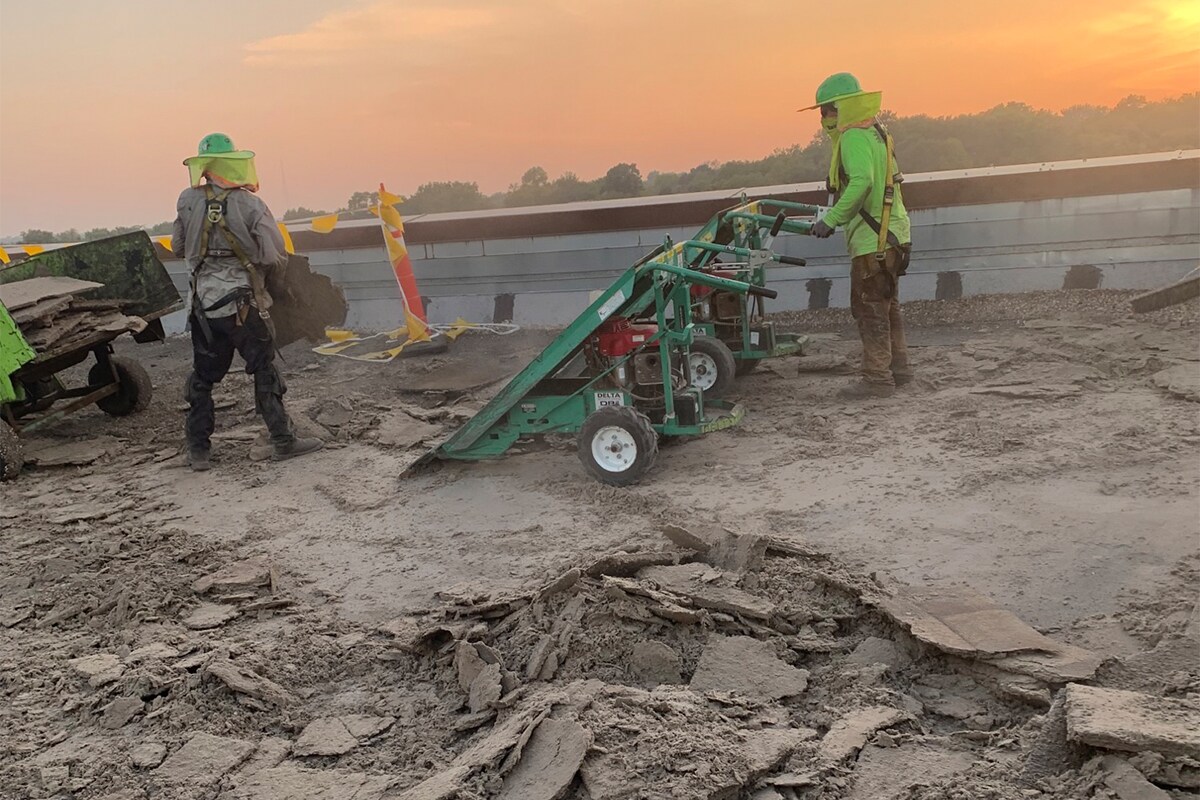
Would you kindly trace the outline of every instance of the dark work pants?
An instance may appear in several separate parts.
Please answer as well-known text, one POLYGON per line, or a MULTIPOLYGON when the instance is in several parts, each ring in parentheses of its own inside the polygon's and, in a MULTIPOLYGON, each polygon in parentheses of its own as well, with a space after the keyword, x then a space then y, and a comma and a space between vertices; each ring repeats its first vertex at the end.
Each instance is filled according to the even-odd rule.
POLYGON ((898 271, 900 255, 895 248, 888 248, 882 265, 870 254, 853 258, 851 269, 851 314, 857 322, 863 347, 862 378, 869 383, 895 385, 895 378, 912 378, 898 294, 898 271))
POLYGON ((193 370, 186 385, 186 398, 190 405, 185 426, 187 441, 190 448, 208 451, 214 427, 215 414, 211 388, 223 379, 230 369, 235 351, 243 357, 246 373, 254 376, 256 409, 265 421, 273 444, 290 444, 294 439, 293 426, 282 404, 286 386, 274 362, 275 349, 268 329, 253 307, 248 307, 244 323, 238 324, 238 314, 207 320, 211 340, 207 338, 203 326, 191 319, 191 336, 193 348, 193 370))

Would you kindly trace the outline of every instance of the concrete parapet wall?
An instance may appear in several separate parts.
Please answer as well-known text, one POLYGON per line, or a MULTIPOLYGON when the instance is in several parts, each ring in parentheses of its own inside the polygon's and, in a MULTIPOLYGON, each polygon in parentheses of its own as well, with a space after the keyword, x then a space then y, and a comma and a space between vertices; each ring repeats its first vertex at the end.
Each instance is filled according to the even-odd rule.
MULTIPOLYGON (((935 299, 940 273, 959 274, 942 286, 961 286, 962 295, 1063 288, 1073 267, 1072 282, 1099 280, 1103 288, 1152 288, 1177 280, 1200 263, 1200 150, 1181 153, 911 176, 905 184, 906 198, 943 199, 945 206, 912 201, 914 259, 901 289, 903 299, 935 299), (982 203, 990 183, 1002 199, 982 203)), ((590 292, 600 289, 668 236, 678 240, 692 235, 715 211, 737 203, 741 192, 710 193, 462 214, 422 215, 405 224, 410 253, 432 322, 449 321, 461 316, 474 321, 497 321, 511 315, 518 324, 537 326, 567 324, 585 307, 590 292), (608 221, 612 230, 595 229, 608 221)), ((309 255, 313 267, 344 287, 350 306, 349 325, 364 330, 389 329, 398 323, 398 291, 376 226, 353 223, 328 235, 296 235, 297 248, 309 255)), ((794 236, 776 239, 775 251, 808 259, 807 268, 777 267, 770 284, 781 293, 771 309, 794 310, 822 304, 848 306, 848 260, 841 235, 826 241, 794 236)), ((746 189, 748 196, 780 196, 825 202, 816 185, 746 189)), ((165 262, 181 291, 186 285, 185 264, 178 259, 165 262)), ((182 329, 182 318, 168 319, 169 328, 182 329)))

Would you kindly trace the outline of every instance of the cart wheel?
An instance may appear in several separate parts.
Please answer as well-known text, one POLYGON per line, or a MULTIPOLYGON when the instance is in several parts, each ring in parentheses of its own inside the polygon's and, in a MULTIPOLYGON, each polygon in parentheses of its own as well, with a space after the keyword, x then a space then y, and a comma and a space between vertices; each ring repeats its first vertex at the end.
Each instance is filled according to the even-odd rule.
POLYGON ((698 337, 693 340, 688 356, 692 385, 701 390, 705 396, 716 399, 725 396, 732 387, 736 370, 736 362, 729 347, 719 340, 708 336, 698 337))
POLYGON ((15 431, 5 422, 0 421, 0 481, 15 480, 23 467, 24 461, 23 446, 15 431))
POLYGON ((658 450, 658 437, 648 417, 631 407, 610 406, 599 409, 587 417, 578 435, 578 454, 588 472, 602 483, 617 486, 627 486, 637 483, 656 461, 658 450))
POLYGON ((760 365, 762 359, 735 359, 736 364, 735 373, 736 377, 742 377, 755 371, 760 365))
MULTIPOLYGON (((146 409, 149 405, 152 395, 152 384, 149 374, 139 362, 121 357, 111 357, 111 362, 116 372, 119 386, 116 393, 102 399, 96 403, 100 409, 111 416, 126 416, 146 409)), ((98 363, 89 371, 89 383, 95 385, 105 385, 111 382, 112 375, 102 364, 98 363)))

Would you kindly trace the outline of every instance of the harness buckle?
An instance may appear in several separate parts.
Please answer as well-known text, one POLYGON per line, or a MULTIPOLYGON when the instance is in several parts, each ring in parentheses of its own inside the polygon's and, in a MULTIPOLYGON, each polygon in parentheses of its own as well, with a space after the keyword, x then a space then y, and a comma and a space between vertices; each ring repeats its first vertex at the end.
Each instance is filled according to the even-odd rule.
POLYGON ((224 204, 218 201, 213 201, 208 203, 206 210, 206 217, 208 221, 213 224, 219 224, 224 215, 224 204))

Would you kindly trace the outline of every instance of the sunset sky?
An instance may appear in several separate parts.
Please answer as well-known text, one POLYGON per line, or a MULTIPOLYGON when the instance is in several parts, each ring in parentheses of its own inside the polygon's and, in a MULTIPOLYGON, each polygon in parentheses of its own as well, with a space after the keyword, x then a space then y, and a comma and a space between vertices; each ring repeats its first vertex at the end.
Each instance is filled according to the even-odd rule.
POLYGON ((1054 110, 1081 103, 1110 104, 1133 92, 1154 99, 1200 90, 1200 3, 1171 0, 1012 0, 1002 3, 926 0, 821 3, 709 0, 324 0, 0 0, 0 236, 35 227, 53 230, 153 223, 174 217, 174 202, 188 175, 181 163, 207 132, 226 131, 238 146, 257 151, 263 197, 280 216, 289 207, 337 208, 354 191, 383 182, 403 194, 430 180, 476 180, 485 193, 503 189, 533 165, 591 180, 619 161, 635 162, 642 172, 688 169, 704 161, 762 157, 777 148, 808 140, 819 125, 815 113, 795 114, 828 73, 847 69, 884 94, 884 106, 900 114, 973 112, 1013 100, 1054 110))

